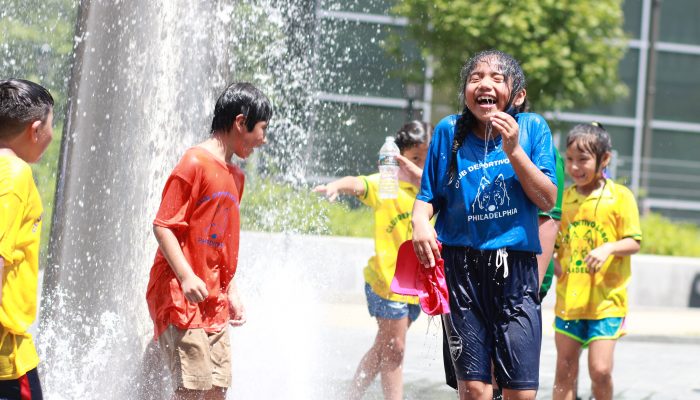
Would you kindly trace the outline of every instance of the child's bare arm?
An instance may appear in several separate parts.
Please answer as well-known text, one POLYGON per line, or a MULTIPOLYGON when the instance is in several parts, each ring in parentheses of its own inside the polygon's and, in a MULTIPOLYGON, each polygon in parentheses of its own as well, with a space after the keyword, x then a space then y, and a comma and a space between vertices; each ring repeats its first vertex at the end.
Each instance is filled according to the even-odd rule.
POLYGON ((230 318, 229 323, 233 326, 241 326, 246 322, 247 318, 245 308, 241 299, 239 293, 236 282, 235 281, 231 281, 228 292, 229 302, 229 310, 230 318))
POLYGON ((401 155, 397 155, 396 158, 399 163, 400 168, 399 173, 399 179, 413 184, 414 185, 420 187, 422 175, 423 170, 407 158, 401 155))
POLYGON ((560 263, 557 257, 554 257, 554 273, 557 278, 560 278, 562 275, 562 268, 560 263))
POLYGON ((498 131, 502 136, 503 150, 507 155, 515 172, 517 175, 527 196, 540 210, 547 211, 551 210, 556 204, 557 188, 555 184, 541 171, 537 167, 523 150, 519 143, 519 127, 517 122, 513 117, 506 113, 502 112, 498 112, 491 119, 494 129, 498 131))
POLYGON ((153 230, 161 251, 180 283, 183 293, 187 300, 193 303, 198 303, 204 300, 208 297, 208 291, 205 284, 193 271, 185 257, 174 233, 168 228, 154 225, 153 230))
POLYGON ((433 215, 433 208, 432 204, 416 199, 414 205, 412 215, 413 236, 412 239, 414 250, 421 264, 427 267, 435 267, 435 260, 440 258, 439 249, 437 243, 437 235, 435 230, 430 221, 433 215))
POLYGON ((522 184, 522 187, 527 196, 539 209, 547 211, 551 210, 556 204, 557 186, 541 171, 534 164, 520 146, 509 156, 511 164, 522 184))
POLYGON ((313 188, 313 192, 320 193, 328 198, 329 201, 335 201, 339 194, 362 196, 365 194, 365 186, 361 179, 355 176, 347 176, 324 185, 319 185, 313 188))
POLYGON ((557 235, 560 225, 560 221, 547 216, 539 216, 539 236, 542 252, 537 255, 539 278, 540 286, 542 283, 545 275, 549 266, 550 261, 552 258, 554 248, 557 235))
POLYGON ((632 238, 624 238, 618 241, 606 243, 594 249, 586 256, 584 260, 591 271, 596 272, 601 268, 609 256, 628 256, 637 253, 640 248, 640 243, 636 240, 632 238))

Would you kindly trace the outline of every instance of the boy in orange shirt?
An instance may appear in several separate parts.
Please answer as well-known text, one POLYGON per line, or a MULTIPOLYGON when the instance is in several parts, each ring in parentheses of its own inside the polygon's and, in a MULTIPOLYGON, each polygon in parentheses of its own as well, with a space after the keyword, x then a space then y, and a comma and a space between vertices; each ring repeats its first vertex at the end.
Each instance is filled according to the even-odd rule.
POLYGON ((37 369, 39 359, 31 335, 27 331, 36 319, 38 276, 38 262, 43 206, 28 163, 34 163, 39 160, 52 140, 53 98, 47 90, 38 84, 26 80, 10 79, 0 81, 0 399, 43 399, 42 391, 37 369))
POLYGON ((243 191, 244 175, 240 168, 231 163, 232 155, 245 159, 258 147, 266 143, 265 132, 273 111, 270 102, 260 90, 248 83, 237 83, 228 87, 220 96, 215 106, 210 138, 187 150, 167 180, 153 228, 159 246, 150 275, 146 297, 155 329, 155 336, 169 365, 174 388, 173 399, 224 399, 231 381, 230 350, 226 325, 239 326, 246 322, 245 311, 233 279, 237 266, 240 224, 239 206, 243 191))

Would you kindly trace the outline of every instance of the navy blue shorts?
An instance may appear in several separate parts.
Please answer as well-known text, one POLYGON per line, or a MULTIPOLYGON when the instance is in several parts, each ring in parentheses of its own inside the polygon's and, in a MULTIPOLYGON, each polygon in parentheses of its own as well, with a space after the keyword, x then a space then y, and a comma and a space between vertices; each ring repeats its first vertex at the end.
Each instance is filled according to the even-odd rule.
POLYGON ((447 383, 456 386, 455 379, 491 383, 491 366, 493 362, 495 380, 501 388, 520 390, 534 390, 538 388, 542 326, 536 254, 527 252, 508 251, 507 258, 508 277, 504 278, 505 260, 497 260, 497 251, 481 251, 463 247, 442 246, 442 256, 445 261, 445 274, 449 291, 451 313, 443 315, 443 324, 446 354, 452 362, 445 362, 447 383))
POLYGON ((9 380, 0 380, 0 400, 43 400, 43 395, 37 370, 36 368, 29 371, 17 379, 9 380))

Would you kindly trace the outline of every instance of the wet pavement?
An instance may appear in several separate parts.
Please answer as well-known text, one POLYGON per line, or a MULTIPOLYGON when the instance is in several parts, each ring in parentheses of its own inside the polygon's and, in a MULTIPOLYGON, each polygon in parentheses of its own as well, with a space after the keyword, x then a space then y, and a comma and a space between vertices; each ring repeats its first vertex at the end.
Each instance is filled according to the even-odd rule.
MULTIPOLYGON (((613 372, 615 399, 700 399, 700 309, 680 308, 632 308, 627 323, 629 333, 618 342, 615 353, 615 364, 613 372)), ((364 353, 370 346, 376 333, 375 321, 368 316, 363 299, 357 298, 350 300, 328 305, 323 335, 333 339, 326 340, 324 380, 334 382, 339 387, 347 385, 364 353)), ((404 373, 406 399, 457 399, 457 393, 444 384, 441 351, 440 323, 423 315, 411 328, 408 334, 404 373)), ((553 332, 550 321, 554 321, 551 300, 543 305, 544 326, 538 399, 551 399, 556 355, 553 332)), ((590 397, 590 381, 587 374, 587 354, 585 350, 581 357, 579 394, 583 400, 590 397)), ((382 399, 379 386, 376 381, 365 399, 382 399)))

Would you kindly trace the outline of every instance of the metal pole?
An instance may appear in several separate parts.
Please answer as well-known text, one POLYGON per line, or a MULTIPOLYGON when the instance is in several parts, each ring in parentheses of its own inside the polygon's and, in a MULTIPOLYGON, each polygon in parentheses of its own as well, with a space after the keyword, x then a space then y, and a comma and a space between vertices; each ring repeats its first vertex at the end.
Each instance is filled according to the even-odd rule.
MULTIPOLYGON (((661 0, 652 0, 651 5, 651 20, 648 53, 648 61, 645 102, 643 129, 643 140, 642 145, 643 151, 641 163, 642 168, 641 175, 641 185, 645 197, 648 197, 650 192, 649 185, 650 165, 652 156, 653 140, 653 132, 652 123, 654 115, 654 110, 656 90, 655 82, 656 78, 657 57, 656 52, 656 45, 658 41, 659 25, 661 6, 661 0)), ((642 206, 642 214, 648 213, 648 207, 642 206)))

